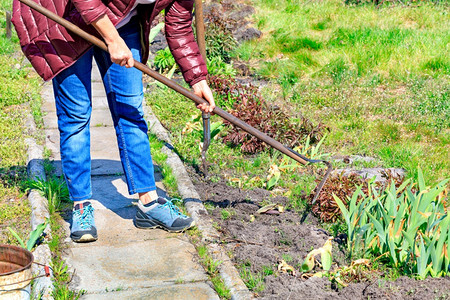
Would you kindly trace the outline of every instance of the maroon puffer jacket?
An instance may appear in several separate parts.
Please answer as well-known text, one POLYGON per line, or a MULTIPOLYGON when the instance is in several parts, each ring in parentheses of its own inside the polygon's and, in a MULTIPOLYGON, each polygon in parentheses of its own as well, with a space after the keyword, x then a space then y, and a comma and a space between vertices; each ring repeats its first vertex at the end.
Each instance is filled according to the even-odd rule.
MULTIPOLYGON (((17 0, 13 0, 13 21, 24 53, 38 73, 45 80, 49 80, 71 65, 92 46, 92 45, 64 28, 60 25, 31 9, 17 0)), ((138 13, 142 27, 141 31, 144 50, 141 62, 146 63, 149 52, 149 36, 151 21, 165 8, 165 31, 169 47, 183 74, 184 78, 191 86, 201 80, 206 78, 207 72, 205 63, 200 53, 192 31, 192 12, 194 0, 157 0, 153 5, 138 5, 138 13)), ((118 24, 128 13, 136 0, 33 0, 82 28, 90 33, 100 37, 96 30, 89 24, 105 14, 109 17, 114 25, 118 24)))

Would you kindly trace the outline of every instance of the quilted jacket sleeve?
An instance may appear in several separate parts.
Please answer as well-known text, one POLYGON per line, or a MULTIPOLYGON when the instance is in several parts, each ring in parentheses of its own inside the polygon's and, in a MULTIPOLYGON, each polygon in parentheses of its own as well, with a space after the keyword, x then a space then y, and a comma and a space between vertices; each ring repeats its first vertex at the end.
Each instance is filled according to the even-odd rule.
POLYGON ((185 81, 191 86, 200 81, 206 78, 207 72, 206 65, 201 55, 197 44, 193 34, 192 26, 192 18, 193 0, 176 0, 170 6, 166 8, 165 25, 167 42, 170 49, 183 74, 185 81))
POLYGON ((103 15, 107 13, 107 8, 105 4, 100 0, 71 0, 74 5, 82 17, 86 24, 90 24, 99 18, 103 15))

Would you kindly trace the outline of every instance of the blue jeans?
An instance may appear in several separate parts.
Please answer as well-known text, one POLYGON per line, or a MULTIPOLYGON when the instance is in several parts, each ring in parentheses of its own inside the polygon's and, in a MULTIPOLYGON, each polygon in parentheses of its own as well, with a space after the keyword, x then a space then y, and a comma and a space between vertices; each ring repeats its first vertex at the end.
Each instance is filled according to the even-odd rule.
MULTIPOLYGON (((71 200, 76 201, 86 200, 92 197, 91 178, 90 134, 89 128, 92 108, 91 94, 91 81, 92 59, 94 57, 99 68, 103 81, 111 114, 116 132, 120 156, 130 194, 156 190, 153 166, 147 132, 148 128, 144 116, 142 104, 143 96, 142 74, 138 69, 122 67, 111 62, 109 54, 101 49, 95 47, 86 53, 73 65, 56 76, 53 80, 53 84, 60 136, 60 149, 63 172, 68 186, 71 200)), ((141 55, 139 24, 133 20, 119 29, 119 33, 132 52, 135 60, 140 61, 141 55)))

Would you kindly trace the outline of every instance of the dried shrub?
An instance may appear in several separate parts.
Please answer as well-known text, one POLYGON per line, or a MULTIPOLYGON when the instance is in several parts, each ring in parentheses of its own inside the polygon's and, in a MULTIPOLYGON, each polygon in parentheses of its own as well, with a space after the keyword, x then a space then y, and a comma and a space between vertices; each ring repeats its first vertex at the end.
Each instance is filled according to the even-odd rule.
MULTIPOLYGON (((353 194, 356 190, 358 186, 363 186, 362 190, 365 194, 367 191, 367 185, 365 180, 356 174, 351 174, 345 177, 343 173, 337 174, 333 173, 325 184, 312 208, 312 212, 324 222, 329 222, 333 223, 338 219, 341 214, 338 206, 333 197, 333 193, 342 200, 347 207, 347 196, 353 194)), ((310 205, 315 193, 315 189, 309 199, 310 205)))
MULTIPOLYGON (((355 173, 352 173, 348 175, 344 175, 344 171, 341 173, 332 173, 330 177, 325 184, 312 208, 311 208, 314 215, 320 218, 323 222, 334 223, 341 215, 339 208, 333 197, 334 194, 343 201, 348 209, 347 200, 347 196, 353 195, 359 185, 360 187, 361 185, 363 194, 368 194, 368 185, 367 183, 368 179, 363 178, 355 173)), ((394 182, 395 186, 398 187, 403 183, 404 177, 395 176, 388 170, 384 170, 382 175, 385 179, 384 184, 380 182, 376 183, 380 189, 385 188, 385 186, 391 182, 394 182)), ((313 190, 309 197, 309 203, 311 206, 316 190, 313 190)), ((319 183, 322 178, 318 178, 315 182, 319 183)))
MULTIPOLYGON (((251 84, 244 85, 229 77, 210 76, 209 81, 211 86, 217 93, 217 105, 227 108, 231 114, 282 143, 292 148, 299 145, 309 136, 312 143, 319 141, 323 135, 325 127, 321 124, 314 126, 307 118, 302 118, 299 123, 293 122, 289 115, 276 106, 271 105, 264 101, 260 95, 257 88, 251 84)), ((224 122, 230 129, 223 140, 235 146, 239 146, 242 152, 252 154, 257 153, 265 149, 267 145, 255 137, 242 130, 229 122, 224 122)))

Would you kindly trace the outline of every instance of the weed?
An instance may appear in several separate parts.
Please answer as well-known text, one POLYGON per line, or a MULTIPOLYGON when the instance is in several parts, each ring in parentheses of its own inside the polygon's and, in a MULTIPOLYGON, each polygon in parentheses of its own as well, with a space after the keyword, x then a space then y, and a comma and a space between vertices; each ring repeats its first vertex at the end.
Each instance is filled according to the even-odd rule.
POLYGON ((179 197, 178 190, 178 186, 177 181, 174 175, 170 166, 166 163, 167 155, 161 151, 161 150, 164 145, 164 143, 157 138, 155 134, 149 134, 149 140, 152 151, 152 159, 159 165, 161 173, 163 177, 162 181, 166 189, 166 192, 174 198, 179 197))
POLYGON ((207 247, 204 245, 198 245, 197 243, 196 247, 198 254, 201 259, 201 262, 209 276, 211 281, 213 284, 216 291, 221 298, 230 299, 231 297, 230 291, 228 290, 219 274, 218 266, 219 266, 221 262, 215 261, 211 256, 208 251, 207 247))
POLYGON ((217 57, 208 58, 207 65, 208 73, 211 75, 234 76, 235 76, 237 72, 236 71, 231 64, 226 63, 221 57, 217 56, 217 57))
POLYGON ((285 254, 287 253, 283 254, 282 255, 282 259, 288 263, 293 261, 293 257, 289 254, 285 254))
POLYGON ((18 235, 19 234, 9 227, 6 227, 17 240, 23 248, 27 249, 30 252, 39 241, 42 235, 48 224, 48 219, 43 223, 38 225, 35 230, 34 230, 30 233, 29 238, 26 244, 25 243, 22 238, 18 235))
POLYGON ((272 267, 270 266, 262 266, 262 272, 264 275, 265 276, 269 276, 274 274, 274 271, 272 267))
POLYGON ((234 24, 233 20, 224 16, 224 14, 212 7, 205 15, 205 38, 207 57, 212 58, 220 58, 223 62, 228 63, 230 62, 230 54, 238 44, 231 33, 231 28, 234 24))
POLYGON ((249 267, 244 264, 240 266, 239 270, 239 274, 249 290, 254 292, 256 293, 261 292, 265 289, 264 282, 264 276, 260 273, 254 274, 249 268, 249 267))
POLYGON ((65 182, 62 177, 51 176, 45 180, 39 179, 35 181, 29 180, 25 183, 28 189, 35 189, 41 192, 48 201, 48 208, 50 213, 53 213, 61 209, 63 203, 66 202, 66 203, 70 202, 69 192, 65 182))
POLYGON ((231 212, 225 209, 222 209, 221 212, 221 216, 222 220, 226 220, 230 218, 232 214, 231 212))

